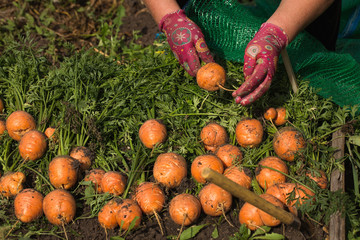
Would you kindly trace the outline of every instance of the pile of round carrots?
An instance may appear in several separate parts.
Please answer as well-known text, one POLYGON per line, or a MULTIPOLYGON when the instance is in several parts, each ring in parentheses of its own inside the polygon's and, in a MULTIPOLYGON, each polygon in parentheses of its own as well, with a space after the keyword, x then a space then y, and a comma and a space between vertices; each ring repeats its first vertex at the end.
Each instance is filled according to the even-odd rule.
MULTIPOLYGON (((190 160, 175 152, 166 152, 158 155, 152 169, 153 181, 145 181, 135 186, 130 198, 121 198, 128 184, 126 176, 119 171, 108 171, 98 168, 91 169, 95 158, 94 154, 85 146, 79 146, 72 148, 68 155, 58 155, 49 162, 48 178, 54 190, 44 196, 40 191, 30 188, 23 188, 27 177, 21 172, 7 172, 0 179, 0 196, 9 198, 14 197, 15 216, 22 222, 26 223, 36 220, 44 215, 51 224, 63 226, 73 221, 76 215, 76 200, 69 190, 74 189, 80 181, 90 181, 97 194, 109 193, 113 198, 104 204, 98 214, 99 224, 105 229, 113 229, 117 227, 126 230, 140 226, 143 216, 153 216, 158 220, 159 228, 163 231, 160 214, 167 205, 172 220, 181 226, 180 234, 184 226, 196 223, 202 213, 211 216, 224 216, 231 209, 234 199, 230 193, 218 186, 205 180, 201 175, 203 168, 209 168, 221 174, 243 187, 251 189, 255 181, 264 191, 260 196, 271 203, 296 215, 298 206, 314 199, 314 191, 305 185, 289 181, 289 164, 301 158, 302 152, 306 147, 306 140, 299 130, 290 126, 281 126, 287 123, 286 108, 269 108, 264 112, 263 121, 253 118, 244 118, 238 121, 235 131, 236 144, 230 144, 227 130, 217 122, 212 122, 203 127, 199 135, 199 139, 203 145, 205 153, 190 160), (267 121, 279 128, 272 139, 274 156, 265 156, 253 170, 242 165, 244 155, 242 148, 257 148, 264 140, 265 134, 263 124, 267 121), (198 183, 201 189, 198 193, 180 193, 170 199, 164 190, 175 189, 187 178, 191 178, 198 183)), ((0 135, 4 135, 6 130, 9 137, 18 142, 19 152, 24 161, 36 161, 45 155, 48 145, 48 141, 57 141, 56 128, 50 127, 43 132, 36 129, 36 121, 28 112, 18 110, 10 114, 5 121, 0 121, 0 135)), ((145 147, 152 150, 167 141, 168 134, 165 124, 158 119, 149 119, 143 123, 139 129, 139 138, 145 147)), ((246 202, 239 211, 239 222, 254 230, 262 226, 277 226, 280 221, 246 202)), ((326 174, 322 171, 306 171, 307 176, 318 184, 320 188, 327 188, 326 174)))

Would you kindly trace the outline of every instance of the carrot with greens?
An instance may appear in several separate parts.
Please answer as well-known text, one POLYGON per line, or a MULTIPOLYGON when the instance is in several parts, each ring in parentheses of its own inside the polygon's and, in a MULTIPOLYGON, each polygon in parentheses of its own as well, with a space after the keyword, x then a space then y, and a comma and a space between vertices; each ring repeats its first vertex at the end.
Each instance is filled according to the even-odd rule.
POLYGON ((92 163, 94 159, 94 155, 90 149, 84 146, 77 146, 72 149, 69 154, 70 156, 71 157, 79 161, 80 165, 80 170, 83 171, 90 169, 92 163))
POLYGON ((103 177, 105 173, 106 172, 102 169, 93 169, 86 173, 86 174, 83 180, 86 181, 91 181, 94 185, 96 192, 100 194, 101 193, 103 193, 103 191, 101 187, 101 182, 103 177))
POLYGON ((49 164, 49 170, 48 175, 49 173, 49 179, 52 185, 56 188, 69 189, 73 187, 77 182, 78 178, 79 164, 78 160, 75 159, 67 155, 61 155, 52 159, 50 163, 49 164))
POLYGON ((214 122, 212 122, 203 127, 200 133, 200 137, 202 142, 204 145, 205 149, 213 152, 220 146, 228 142, 228 135, 224 127, 214 122))
POLYGON ((278 157, 282 159, 283 160, 290 161, 294 161, 296 155, 299 155, 301 152, 306 146, 306 142, 301 132, 295 128, 290 126, 288 127, 284 127, 277 131, 273 139, 273 148, 278 157))
POLYGON ((142 217, 142 213, 141 209, 137 203, 137 202, 131 199, 120 199, 119 203, 118 210, 115 215, 116 215, 116 220, 121 229, 126 230, 128 230, 131 225, 134 224, 132 228, 136 228, 140 225, 142 217), (135 221, 134 223, 132 222, 135 221))
POLYGON ((165 125, 159 120, 154 119, 150 119, 150 120, 145 121, 141 126, 139 130, 139 137, 141 141, 145 146, 146 147, 151 149, 155 146, 161 143, 164 143, 167 137, 167 131, 165 125))
POLYGON ((240 120, 237 125, 235 130, 236 138, 236 139, 240 146, 245 147, 251 148, 259 146, 263 139, 263 135, 264 133, 263 127, 260 121, 256 119, 249 118, 245 118, 241 120, 240 120))
POLYGON ((49 127, 45 129, 44 133, 47 138, 53 141, 56 141, 57 139, 57 135, 56 128, 54 127, 49 127))
POLYGON ((206 183, 206 180, 202 177, 201 173, 204 168, 209 168, 213 170, 222 174, 224 170, 224 167, 222 161, 216 156, 212 154, 206 154, 198 156, 197 156, 193 161, 191 165, 191 174, 194 179, 199 183, 206 183))
POLYGON ((326 175, 324 171, 322 170, 307 170, 306 172, 306 176, 316 183, 321 189, 326 189, 328 186, 328 180, 326 175))
POLYGON ((199 87, 208 91, 216 91, 223 87, 226 81, 226 73, 224 68, 220 65, 214 62, 210 62, 212 63, 208 63, 200 68, 197 73, 196 76, 197 83, 199 87))
POLYGON ((17 194, 14 201, 14 209, 16 217, 22 222, 27 223, 31 222, 39 218, 43 215, 43 200, 44 198, 42 194, 34 189, 28 188, 29 189, 24 189, 17 194))
POLYGON ((119 203, 120 199, 114 198, 107 202, 101 209, 98 214, 98 220, 102 228, 103 227, 105 229, 113 229, 117 227, 118 225, 116 218, 117 211, 119 210, 119 203))
POLYGON ((6 128, 10 137, 14 140, 19 141, 23 135, 27 132, 36 128, 36 124, 35 120, 32 115, 24 111, 19 110, 10 114, 6 120, 6 128))
POLYGON ((220 146, 219 146, 215 152, 215 154, 223 163, 225 167, 229 167, 233 165, 239 165, 241 162, 243 158, 243 155, 239 147, 236 146, 231 144, 225 144, 220 146))
POLYGON ((286 163, 279 158, 274 156, 269 156, 264 158, 258 163, 258 167, 255 169, 255 173, 256 179, 260 186, 264 189, 266 189, 272 185, 273 185, 277 183, 282 183, 286 182, 286 176, 289 172, 286 163))
POLYGON ((6 197, 11 197, 15 196, 24 188, 23 185, 25 183, 26 177, 24 173, 20 172, 9 172, 5 174, 0 178, 0 195, 6 197))
POLYGON ((34 161, 41 158, 45 153, 47 149, 47 144, 46 137, 43 133, 39 131, 34 129, 29 131, 23 135, 23 136, 20 140, 18 148, 21 156, 25 161, 34 161))
POLYGON ((212 216, 218 216, 223 215, 230 210, 232 203, 232 196, 230 193, 218 186, 213 183, 209 183, 202 188, 199 193, 199 198, 202 208, 205 213, 206 214, 212 216))
POLYGON ((127 179, 122 173, 115 171, 107 171, 103 176, 101 180, 101 188, 103 192, 107 192, 115 196, 118 196, 122 194, 125 190, 125 188, 127 183, 127 179))

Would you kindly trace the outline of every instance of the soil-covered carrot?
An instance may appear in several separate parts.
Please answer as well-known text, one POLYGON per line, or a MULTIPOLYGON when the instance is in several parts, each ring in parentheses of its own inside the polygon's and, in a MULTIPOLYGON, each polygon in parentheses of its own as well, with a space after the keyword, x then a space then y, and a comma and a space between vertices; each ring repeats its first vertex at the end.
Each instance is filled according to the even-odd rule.
POLYGON ((152 182, 143 182, 136 188, 134 196, 134 200, 138 203, 141 209, 144 214, 151 215, 155 213, 155 212, 159 212, 163 209, 165 202, 165 194, 157 184, 152 182))
POLYGON ((268 108, 265 112, 263 116, 265 117, 263 118, 267 120, 271 120, 273 121, 277 116, 277 112, 275 108, 271 107, 269 108, 268 108))
POLYGON ((220 146, 228 142, 228 135, 224 127, 214 122, 212 122, 203 127, 200 133, 200 137, 202 142, 204 145, 205 149, 213 152, 220 146))
POLYGON ((241 168, 237 166, 231 166, 227 168, 226 168, 224 172, 224 176, 228 178, 241 186, 250 190, 251 186, 252 177, 250 169, 242 167, 241 168))
POLYGON ((70 189, 71 188, 77 183, 78 178, 79 164, 78 160, 75 159, 67 155, 61 155, 52 159, 52 160, 49 164, 49 179, 52 185, 56 188, 70 189))
POLYGON ((208 91, 214 91, 218 90, 225 84, 226 80, 226 73, 224 68, 220 65, 214 62, 210 62, 212 63, 208 63, 199 69, 196 75, 196 77, 197 83, 199 87, 208 91))
POLYGON ((73 158, 78 160, 80 164, 80 170, 83 171, 90 169, 92 163, 94 159, 94 155, 92 151, 88 148, 84 146, 77 146, 72 149, 69 154, 73 158))
POLYGON ((167 137, 167 131, 165 125, 159 120, 154 119, 150 119, 150 120, 145 121, 142 125, 139 130, 139 137, 141 141, 145 146, 146 147, 151 149, 155 146, 161 143, 164 143, 167 137))
POLYGON ((170 216, 173 221, 178 224, 181 225, 187 226, 196 222, 199 217, 201 213, 201 204, 199 200, 199 199, 192 195, 187 193, 183 193, 176 196, 170 201, 169 210, 170 216))
POLYGON ((256 119, 248 118, 243 118, 245 119, 240 120, 237 125, 235 130, 236 138, 236 139, 240 146, 245 147, 247 147, 251 148, 259 146, 262 141, 264 132, 263 127, 260 121, 256 119))
POLYGON ((24 111, 19 110, 10 114, 6 120, 6 128, 10 137, 18 142, 24 134, 29 131, 36 128, 36 124, 35 120, 32 115, 24 111))
POLYGON ((6 197, 10 197, 15 196, 24 188, 23 185, 25 183, 26 177, 24 173, 20 172, 7 172, 7 173, 3 175, 0 179, 0 195, 6 197))
POLYGON ((41 132, 35 129, 29 131, 23 135, 23 136, 20 140, 18 148, 21 156, 25 161, 34 161, 41 158, 45 153, 47 149, 47 145, 46 136, 41 132))
POLYGON ((280 107, 276 108, 277 115, 275 119, 274 118, 274 123, 276 126, 280 126, 286 123, 287 121, 287 112, 285 107, 280 107))
POLYGON ((219 216, 224 214, 230 210, 232 203, 232 195, 228 192, 220 187, 212 183, 209 183, 200 190, 199 194, 199 198, 202 208, 205 213, 206 214, 212 216, 219 216))
POLYGON ((0 114, 4 112, 5 108, 3 100, 0 98, 0 114))
POLYGON ((137 228, 140 225, 142 217, 142 213, 141 209, 137 203, 137 202, 131 199, 120 199, 119 203, 118 210, 116 213, 116 220, 121 229, 126 230, 128 230, 131 225, 133 221, 135 221, 133 227, 133 228, 137 228))
POLYGON ((103 193, 103 191, 101 187, 101 182, 103 177, 105 173, 106 172, 102 169, 93 169, 86 173, 86 174, 84 178, 84 181, 91 181, 94 185, 95 189, 97 193, 103 193))
POLYGON ((119 210, 119 203, 120 199, 116 198, 114 198, 107 202, 101 209, 98 214, 98 220, 101 226, 106 229, 113 229, 117 227, 118 225, 116 218, 117 211, 119 210))
POLYGON ((294 161, 296 154, 300 154, 301 150, 305 148, 306 146, 306 142, 301 132, 295 128, 290 126, 288 127, 284 127, 279 130, 275 135, 273 141, 273 148, 278 157, 284 160, 289 161, 294 161))
POLYGON ((5 120, 0 119, 0 138, 1 140, 1 135, 3 135, 5 133, 6 129, 6 124, 5 120))
POLYGON ((215 154, 223 163, 225 167, 229 167, 233 165, 239 165, 241 162, 243 158, 243 155, 239 147, 236 146, 231 144, 225 144, 223 145, 222 145, 216 149, 215 154))
POLYGON ((278 183, 282 183, 286 182, 286 175, 283 174, 288 174, 288 168, 285 162, 280 159, 280 158, 273 156, 269 156, 264 158, 258 163, 258 166, 255 171, 256 180, 257 180, 260 186, 264 189, 266 189, 272 185, 278 183))
POLYGON ((76 212, 76 203, 73 195, 66 190, 62 189, 55 189, 46 195, 43 201, 43 208, 44 214, 50 223, 60 226, 68 223, 74 219, 76 212))
POLYGON ((125 190, 125 189, 127 182, 127 178, 122 173, 115 171, 107 171, 103 176, 101 180, 101 188, 103 192, 107 192, 115 196, 121 195, 125 190))
POLYGON ((22 222, 26 223, 31 222, 39 218, 43 215, 43 198, 44 198, 42 194, 34 189, 29 188, 25 189, 24 189, 17 194, 14 201, 14 209, 16 217, 22 222))
POLYGON ((163 153, 158 156, 154 164, 153 171, 153 175, 156 181, 168 188, 174 188, 179 186, 184 178, 187 176, 187 166, 185 158, 178 154, 173 152, 163 153))
POLYGON ((57 139, 56 128, 54 127, 49 127, 45 129, 44 133, 45 135, 48 139, 56 141, 57 139))
POLYGON ((317 185, 322 189, 326 189, 328 186, 328 180, 326 175, 324 171, 322 170, 307 170, 306 172, 306 176, 310 178, 312 181, 316 182, 317 185))
POLYGON ((197 156, 193 161, 191 167, 191 173, 193 177, 197 182, 202 183, 206 183, 206 180, 202 177, 201 173, 204 168, 209 168, 213 170, 222 174, 224 170, 224 167, 222 162, 216 155, 210 154, 205 154, 203 155, 197 156))

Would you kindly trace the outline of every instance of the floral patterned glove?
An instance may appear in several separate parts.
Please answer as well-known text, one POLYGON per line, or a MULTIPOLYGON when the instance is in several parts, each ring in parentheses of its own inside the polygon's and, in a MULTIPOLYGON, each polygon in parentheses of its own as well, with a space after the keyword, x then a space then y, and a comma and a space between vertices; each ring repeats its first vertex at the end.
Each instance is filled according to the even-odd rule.
POLYGON ((244 106, 252 103, 262 96, 270 87, 272 79, 276 71, 277 64, 280 53, 288 44, 288 38, 285 32, 279 27, 270 23, 264 23, 247 46, 245 50, 244 63, 243 72, 244 70, 245 81, 232 95, 235 99, 236 103, 239 103, 244 106))
POLYGON ((195 76, 197 72, 201 66, 199 58, 206 63, 214 61, 207 46, 205 42, 204 37, 200 29, 193 21, 186 17, 184 10, 178 10, 177 12, 171 13, 164 16, 160 22, 159 25, 160 30, 164 32, 167 38, 167 40, 175 56, 179 62, 183 67, 191 76, 195 76))

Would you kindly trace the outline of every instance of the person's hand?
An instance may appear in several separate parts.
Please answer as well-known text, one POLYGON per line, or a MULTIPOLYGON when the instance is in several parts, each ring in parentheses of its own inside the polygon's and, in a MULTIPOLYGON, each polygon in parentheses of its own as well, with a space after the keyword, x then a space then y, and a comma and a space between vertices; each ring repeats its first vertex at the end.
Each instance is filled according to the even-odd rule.
POLYGON ((164 32, 167 38, 167 40, 175 56, 179 62, 183 67, 191 76, 195 76, 197 72, 201 66, 200 59, 207 63, 214 61, 207 46, 205 42, 204 37, 200 29, 193 21, 186 17, 184 10, 178 10, 177 12, 171 13, 164 16, 160 22, 159 25, 160 30, 164 32))
POLYGON ((262 96, 270 87, 272 79, 275 73, 279 56, 282 49, 285 48, 288 42, 288 38, 285 32, 279 27, 270 23, 264 23, 254 37, 248 44, 245 50, 243 72, 244 72, 245 82, 231 95, 235 98, 235 102, 245 106, 252 103, 262 96))

